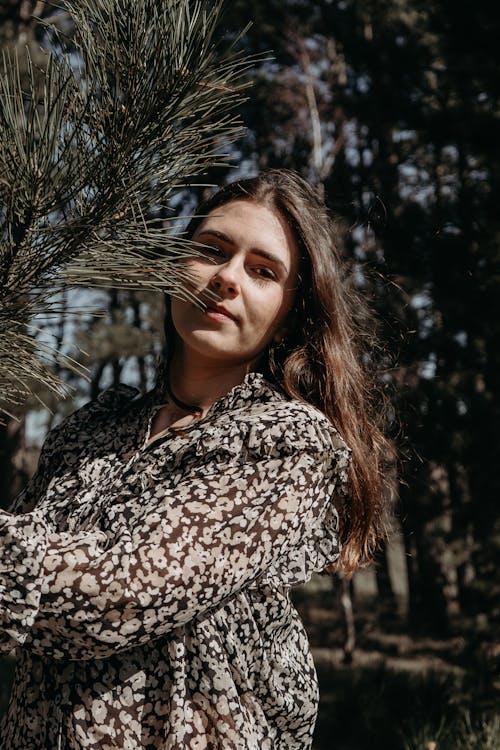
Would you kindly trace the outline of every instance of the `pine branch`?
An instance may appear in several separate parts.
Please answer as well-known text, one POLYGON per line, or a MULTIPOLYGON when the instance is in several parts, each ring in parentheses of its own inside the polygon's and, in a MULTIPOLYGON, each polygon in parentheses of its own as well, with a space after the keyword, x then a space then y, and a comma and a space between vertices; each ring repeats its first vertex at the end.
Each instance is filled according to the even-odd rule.
POLYGON ((209 168, 225 160, 221 150, 239 134, 240 126, 236 113, 243 94, 245 70, 255 61, 240 58, 232 48, 223 53, 216 39, 221 3, 201 0, 69 0, 60 8, 74 19, 75 37, 69 41, 57 27, 57 15, 44 19, 58 52, 48 55, 42 89, 27 50, 28 89, 22 89, 18 58, 5 59, 6 74, 0 79, 0 337, 0 410, 9 404, 21 403, 31 392, 30 378, 59 392, 64 387, 46 366, 57 353, 41 352, 35 336, 26 330, 35 313, 43 310, 49 295, 76 285, 158 290, 192 299, 192 282, 182 260, 198 251, 194 244, 158 228, 150 217, 157 206, 166 206, 177 191, 196 183, 209 168))

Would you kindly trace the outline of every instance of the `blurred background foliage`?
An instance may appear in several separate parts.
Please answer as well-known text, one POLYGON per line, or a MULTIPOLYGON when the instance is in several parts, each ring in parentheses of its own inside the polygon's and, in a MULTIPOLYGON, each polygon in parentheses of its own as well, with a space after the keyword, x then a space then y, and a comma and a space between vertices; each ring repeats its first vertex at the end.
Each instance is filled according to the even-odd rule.
MULTIPOLYGON (((315 747, 360 750, 368 747, 435 750, 500 747, 500 721, 497 715, 500 607, 500 526, 498 515, 500 448, 500 213, 497 208, 500 183, 500 54, 494 1, 455 3, 450 0, 293 0, 228 1, 220 33, 230 40, 250 21, 254 23, 238 44, 247 52, 270 54, 250 72, 253 86, 241 112, 248 131, 231 149, 234 167, 214 169, 205 181, 215 184, 268 167, 291 167, 316 184, 343 227, 345 255, 356 281, 378 313, 381 350, 375 354, 394 410, 393 431, 401 456, 393 538, 373 567, 348 582, 321 576, 293 594, 309 631, 322 687, 322 701, 315 747)), ((34 469, 41 440, 54 421, 109 385, 122 381, 147 389, 152 383, 155 356, 161 351, 162 296, 145 292, 101 290, 95 294, 105 316, 51 321, 50 333, 89 369, 89 381, 61 372, 75 388, 75 397, 57 404, 42 392, 55 414, 29 403, 22 419, 0 426, 0 485, 7 505, 34 469)), ((45 2, 0 1, 0 42, 4 48, 28 44, 36 55, 45 33, 35 17, 52 12, 45 2)), ((179 213, 191 211, 202 189, 180 197, 179 213)), ((2 698, 6 700, 9 665, 6 661, 2 698)))

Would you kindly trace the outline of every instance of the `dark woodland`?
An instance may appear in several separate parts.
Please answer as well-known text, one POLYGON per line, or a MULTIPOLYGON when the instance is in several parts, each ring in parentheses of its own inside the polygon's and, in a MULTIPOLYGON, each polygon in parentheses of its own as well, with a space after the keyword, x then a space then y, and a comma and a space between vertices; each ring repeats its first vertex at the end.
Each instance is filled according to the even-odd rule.
MULTIPOLYGON (((228 147, 233 166, 212 168, 203 181, 214 184, 267 167, 291 167, 315 184, 336 217, 354 284, 365 293, 376 313, 380 349, 369 354, 380 371, 380 384, 388 400, 389 429, 399 453, 393 504, 392 536, 371 567, 348 581, 321 575, 294 595, 310 636, 323 695, 314 748, 329 750, 449 750, 500 747, 499 679, 500 647, 500 522, 498 516, 500 449, 500 174, 500 30, 492 0, 464 3, 442 0, 278 0, 228 1, 218 33, 230 43, 251 22, 236 44, 245 54, 262 56, 247 74, 252 84, 240 109, 246 132, 228 147)), ((0 485, 6 506, 34 470, 42 437, 55 421, 115 382, 127 382, 145 389, 150 386, 154 360, 161 348, 161 294, 145 291, 100 289, 98 301, 104 316, 83 315, 71 327, 63 314, 48 326, 55 341, 90 370, 87 380, 62 367, 59 374, 75 389, 73 398, 57 403, 50 393, 37 393, 53 410, 42 409, 34 396, 15 419, 0 425, 0 485), (27 430, 26 413, 38 430, 27 430)), ((9 50, 27 43, 34 52, 46 43, 46 30, 37 18, 51 16, 48 2, 0 1, 0 45, 9 50)), ((189 214, 203 191, 199 188, 178 197, 176 211, 189 214)), ((1 663, 0 703, 7 701, 12 658, 1 663)))

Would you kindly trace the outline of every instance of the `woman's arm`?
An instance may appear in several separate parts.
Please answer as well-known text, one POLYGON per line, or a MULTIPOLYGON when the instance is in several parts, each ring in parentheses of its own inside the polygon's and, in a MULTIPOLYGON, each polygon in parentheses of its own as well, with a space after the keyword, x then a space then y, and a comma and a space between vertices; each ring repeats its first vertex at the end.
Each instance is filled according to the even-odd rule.
POLYGON ((206 475, 200 469, 166 495, 155 512, 148 514, 135 529, 123 528, 111 543, 103 532, 49 534, 35 513, 17 517, 0 515, 0 602, 0 627, 11 644, 21 643, 38 653, 50 653, 55 657, 81 659, 103 657, 158 637, 206 613, 259 576, 289 548, 298 545, 306 529, 320 516, 335 490, 339 452, 292 450, 286 456, 271 459, 259 457, 242 464, 229 463, 206 475))
POLYGON ((55 453, 53 446, 57 438, 59 428, 56 427, 51 430, 46 439, 42 448, 38 462, 37 469, 24 488, 14 499, 9 507, 9 511, 14 514, 23 513, 27 513, 34 509, 39 499, 44 493, 52 475, 54 469, 53 460, 55 453))
POLYGON ((117 414, 120 408, 124 407, 139 393, 138 389, 121 384, 117 386, 106 389, 94 400, 89 402, 75 411, 50 430, 45 439, 40 454, 37 469, 25 487, 14 499, 9 508, 10 512, 16 514, 27 513, 34 509, 40 499, 44 494, 51 479, 56 478, 65 469, 64 454, 76 448, 75 443, 80 443, 82 431, 94 437, 102 428, 102 422, 110 422, 117 414))

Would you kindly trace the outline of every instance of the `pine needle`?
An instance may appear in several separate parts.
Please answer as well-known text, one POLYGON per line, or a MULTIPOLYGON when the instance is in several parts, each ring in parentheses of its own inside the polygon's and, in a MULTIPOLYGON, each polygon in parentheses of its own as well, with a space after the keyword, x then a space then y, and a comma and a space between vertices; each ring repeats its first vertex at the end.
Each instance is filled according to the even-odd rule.
POLYGON ((61 395, 68 389, 49 367, 57 361, 75 372, 80 366, 41 341, 29 324, 35 315, 54 315, 53 296, 76 285, 139 290, 157 290, 186 299, 194 299, 193 282, 183 261, 199 251, 196 246, 151 219, 159 207, 167 207, 175 194, 199 181, 213 165, 225 163, 224 150, 242 129, 236 113, 244 95, 244 75, 254 60, 236 55, 233 48, 224 51, 216 38, 222 2, 177 0, 70 0, 56 7, 73 19, 75 32, 71 40, 58 29, 58 13, 44 20, 54 52, 49 53, 42 83, 26 48, 27 82, 22 83, 19 58, 4 56, 4 73, 0 81, 0 412, 24 402, 33 391, 33 384, 40 384, 61 395))

